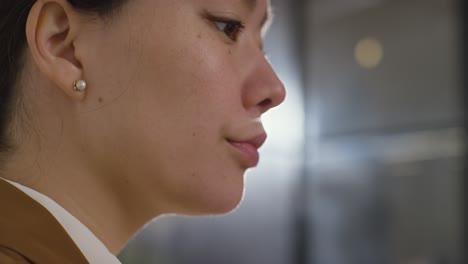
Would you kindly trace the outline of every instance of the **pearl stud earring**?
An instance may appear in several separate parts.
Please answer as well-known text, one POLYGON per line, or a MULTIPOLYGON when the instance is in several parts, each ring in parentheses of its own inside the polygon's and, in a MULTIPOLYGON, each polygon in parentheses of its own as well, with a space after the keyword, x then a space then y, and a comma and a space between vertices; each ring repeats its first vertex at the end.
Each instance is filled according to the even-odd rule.
POLYGON ((87 86, 87 83, 83 80, 78 80, 73 83, 74 90, 75 89, 77 91, 81 92, 85 90, 86 90, 87 86))

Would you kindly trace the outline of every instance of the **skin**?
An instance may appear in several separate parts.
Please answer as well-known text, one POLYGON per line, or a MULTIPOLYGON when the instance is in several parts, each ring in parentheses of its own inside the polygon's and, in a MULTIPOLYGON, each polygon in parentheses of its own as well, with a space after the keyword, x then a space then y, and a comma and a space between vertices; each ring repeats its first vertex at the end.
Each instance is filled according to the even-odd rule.
POLYGON ((26 65, 20 82, 22 106, 15 117, 11 130, 18 150, 7 160, 3 176, 47 195, 70 212, 92 231, 116 255, 135 233, 149 221, 162 214, 179 213, 196 215, 225 213, 234 209, 242 199, 244 187, 244 174, 250 165, 226 139, 246 140, 263 132, 260 116, 268 110, 280 104, 285 98, 284 87, 265 58, 262 49, 261 24, 269 4, 266 0, 260 0, 251 11, 243 1, 195 0, 132 0, 118 13, 109 18, 103 19, 76 11, 64 0, 38 0, 31 11, 27 25, 28 48, 25 57, 26 65), (235 41, 222 32, 213 17, 241 20, 246 25, 235 41), (78 79, 85 79, 89 86, 85 92, 76 92, 71 84, 78 79))

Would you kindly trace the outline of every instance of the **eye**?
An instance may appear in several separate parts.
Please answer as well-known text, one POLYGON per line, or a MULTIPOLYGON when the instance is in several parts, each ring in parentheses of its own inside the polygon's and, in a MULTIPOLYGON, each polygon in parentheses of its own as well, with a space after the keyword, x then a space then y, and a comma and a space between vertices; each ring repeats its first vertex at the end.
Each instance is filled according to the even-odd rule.
POLYGON ((242 22, 234 20, 216 19, 214 19, 214 23, 217 28, 233 41, 237 41, 240 33, 241 33, 244 28, 244 26, 242 22))

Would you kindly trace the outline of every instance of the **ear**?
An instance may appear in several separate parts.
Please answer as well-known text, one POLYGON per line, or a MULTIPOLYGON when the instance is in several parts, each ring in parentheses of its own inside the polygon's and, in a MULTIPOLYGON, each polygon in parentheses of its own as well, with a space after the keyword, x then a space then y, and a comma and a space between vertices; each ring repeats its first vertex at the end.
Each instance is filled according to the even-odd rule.
POLYGON ((78 16, 71 5, 65 0, 40 0, 35 2, 29 14, 26 27, 26 36, 33 59, 40 71, 53 83, 69 97, 74 100, 79 101, 84 99, 85 92, 80 92, 75 90, 73 85, 76 80, 84 79, 82 66, 75 53, 75 49, 74 44, 78 30, 80 26, 78 16))

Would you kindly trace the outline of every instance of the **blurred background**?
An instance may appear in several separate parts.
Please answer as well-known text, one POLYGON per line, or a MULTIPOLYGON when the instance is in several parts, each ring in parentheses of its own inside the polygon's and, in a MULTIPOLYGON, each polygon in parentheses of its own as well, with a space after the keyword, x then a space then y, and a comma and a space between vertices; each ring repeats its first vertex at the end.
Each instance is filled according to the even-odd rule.
POLYGON ((284 104, 264 117, 265 126, 271 137, 261 151, 262 157, 259 167, 247 173, 245 199, 237 210, 228 215, 201 217, 165 216, 149 224, 117 257, 125 264, 359 264, 466 264, 467 233, 465 213, 468 206, 465 194, 464 116, 463 85, 468 79, 462 71, 467 55, 463 37, 467 31, 463 24, 466 1, 445 0, 273 0, 275 21, 267 36, 266 49, 269 59, 288 89, 288 95, 284 104))

